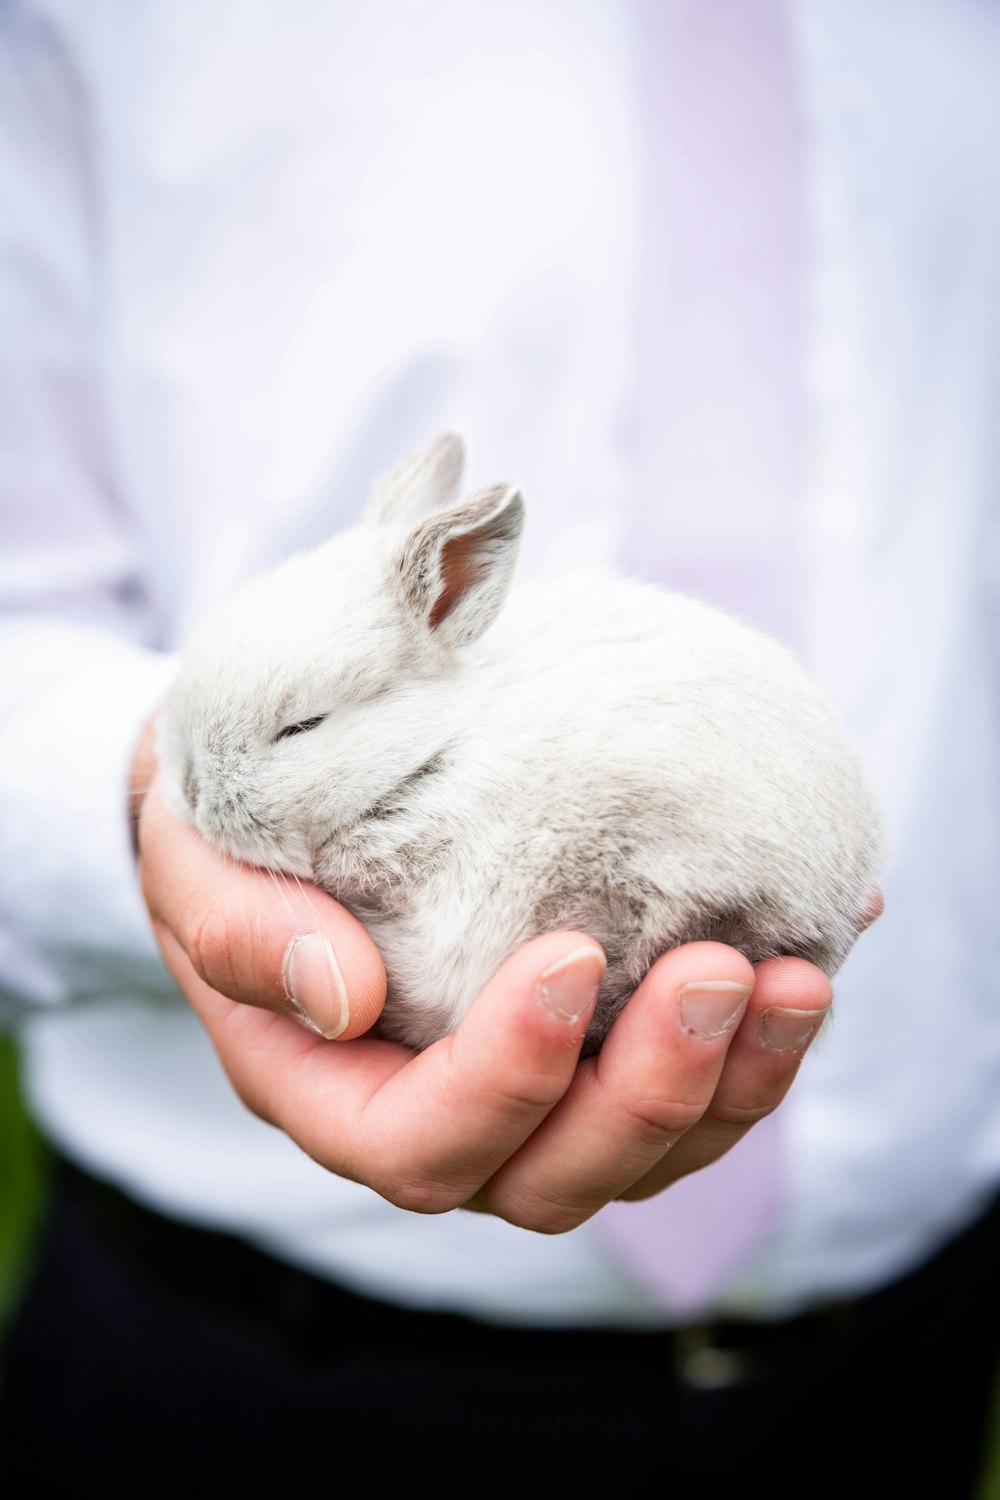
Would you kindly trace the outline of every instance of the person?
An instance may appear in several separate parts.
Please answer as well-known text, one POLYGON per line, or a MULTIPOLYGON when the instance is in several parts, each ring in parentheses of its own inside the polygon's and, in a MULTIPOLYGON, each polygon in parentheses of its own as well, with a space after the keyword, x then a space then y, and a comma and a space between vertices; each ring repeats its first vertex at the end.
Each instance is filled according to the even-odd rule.
POLYGON ((55 1212, 7 1351, 0 1415, 7 1474, 39 1488, 73 1474, 157 1484, 315 1478, 327 1457, 338 1480, 412 1478, 415 1462, 456 1465, 478 1485, 640 1473, 664 1460, 679 1494, 711 1495, 766 1476, 772 1494, 841 1488, 868 1445, 868 1473, 904 1479, 946 1460, 952 1495, 973 1484, 998 1328, 988 1288, 998 1231, 1000 1035, 989 967, 996 890, 995 645, 989 641, 991 495, 988 320, 997 246, 990 67, 998 46, 994 17, 971 4, 868 15, 861 5, 798 4, 790 34, 777 7, 591 6, 512 0, 500 18, 460 6, 278 7, 95 7, 31 0, 3 17, 6 371, 3 376, 4 601, 4 985, 19 1010, 30 1104, 61 1158, 55 1212), (189 627, 239 579, 351 521, 377 472, 437 430, 459 424, 484 480, 516 470, 534 504, 526 564, 536 571, 604 557, 737 608, 793 643, 840 705, 877 781, 894 840, 885 917, 862 939, 838 980, 838 1018, 794 1079, 831 997, 825 978, 794 959, 758 966, 715 943, 665 954, 628 1004, 597 1066, 574 1067, 601 959, 588 933, 544 934, 509 959, 446 1046, 415 1058, 366 1036, 385 993, 379 957, 362 926, 321 892, 296 893, 224 864, 164 809, 150 725, 189 627), (719 1283, 662 1297, 615 1231, 626 1213, 668 1271, 694 1246, 736 1237, 734 1205, 761 1192, 749 1167, 765 1140, 779 1209, 719 1283), (798 495, 793 288, 811 265, 815 472, 798 495), (796 243, 797 151, 807 151, 819 248, 796 243), (804 145, 791 106, 792 68, 814 117, 804 145), (721 1171, 730 1190, 719 1220, 701 1199, 721 1171), (130 782, 138 880, 123 809, 130 782), (915 107, 930 68, 936 107, 915 107))

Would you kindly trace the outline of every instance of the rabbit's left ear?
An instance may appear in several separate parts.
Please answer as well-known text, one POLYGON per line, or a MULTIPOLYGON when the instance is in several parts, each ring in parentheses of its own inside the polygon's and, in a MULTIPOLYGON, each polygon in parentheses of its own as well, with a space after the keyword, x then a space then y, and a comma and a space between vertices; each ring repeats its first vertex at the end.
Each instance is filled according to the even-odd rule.
POLYGON ((464 442, 456 432, 446 432, 441 434, 420 451, 411 455, 379 480, 365 509, 365 518, 379 525, 393 525, 414 520, 420 516, 454 503, 458 497, 465 457, 464 442))
POLYGON ((498 485, 480 491, 463 504, 431 516, 414 528, 393 557, 406 607, 420 627, 431 631, 444 646, 466 645, 477 639, 495 619, 509 590, 513 576, 524 517, 524 500, 518 486, 498 485))

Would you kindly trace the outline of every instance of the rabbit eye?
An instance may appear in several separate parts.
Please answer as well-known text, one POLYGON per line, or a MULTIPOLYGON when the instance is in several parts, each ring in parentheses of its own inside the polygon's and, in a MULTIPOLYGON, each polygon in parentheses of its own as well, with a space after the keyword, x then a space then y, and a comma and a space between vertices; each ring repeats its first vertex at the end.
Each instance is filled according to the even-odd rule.
POLYGON ((307 732, 318 726, 325 719, 326 715, 318 715, 295 724, 289 725, 281 729, 275 737, 275 742, 300 734, 307 732))

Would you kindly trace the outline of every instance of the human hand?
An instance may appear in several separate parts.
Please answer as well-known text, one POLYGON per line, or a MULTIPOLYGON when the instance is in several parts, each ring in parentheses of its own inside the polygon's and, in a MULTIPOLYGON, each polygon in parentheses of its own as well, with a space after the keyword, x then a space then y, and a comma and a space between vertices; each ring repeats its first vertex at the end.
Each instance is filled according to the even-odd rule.
POLYGON ((237 1093, 250 1109, 285 1132, 330 1172, 364 1183, 398 1206, 425 1213, 470 1207, 546 1233, 573 1229, 613 1198, 644 1198, 718 1158, 782 1099, 831 1002, 829 980, 798 958, 772 960, 754 967, 738 951, 717 943, 693 943, 662 956, 636 991, 595 1058, 577 1061, 605 961, 599 946, 584 933, 552 932, 523 945, 498 971, 452 1034, 418 1055, 398 1044, 365 1035, 385 1002, 385 974, 376 949, 361 925, 324 892, 228 861, 168 812, 147 741, 136 779, 149 787, 135 805, 143 891, 161 950, 179 987, 202 1019, 237 1093), (310 1015, 320 1032, 300 1024, 310 1015))

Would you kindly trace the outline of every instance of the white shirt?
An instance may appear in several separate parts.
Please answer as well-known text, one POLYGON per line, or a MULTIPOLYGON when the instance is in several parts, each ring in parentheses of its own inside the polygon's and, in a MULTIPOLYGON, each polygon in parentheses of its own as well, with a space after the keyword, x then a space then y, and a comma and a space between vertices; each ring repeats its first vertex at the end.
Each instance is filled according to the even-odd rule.
POLYGON ((837 1021, 782 1108, 790 1196, 773 1237, 720 1302, 769 1314, 876 1285, 913 1264, 975 1213, 1000 1176, 1000 944, 1000 725, 996 719, 998 561, 995 402, 1000 221, 996 10, 973 2, 796 4, 790 54, 774 3, 741 8, 738 20, 645 3, 410 4, 245 6, 123 5, 38 0, 9 7, 0 25, 0 503, 2 513, 0 970, 23 1029, 31 1104, 61 1149, 165 1212, 232 1231, 377 1296, 539 1322, 653 1322, 663 1316, 617 1267, 594 1227, 547 1239, 478 1215, 411 1216, 324 1172, 238 1104, 192 1014, 168 985, 138 895, 124 828, 124 773, 139 725, 165 689, 174 652, 201 611, 242 577, 350 522, 377 472, 442 428, 460 426, 471 438, 474 483, 516 476, 532 500, 527 566, 540 570, 608 556, 701 591, 788 635, 842 709, 885 803, 892 839, 885 918, 860 942, 837 981, 837 1021), (799 323, 810 355, 810 474, 803 493, 795 466, 795 365, 799 323), (812 222, 799 240, 788 200, 771 201, 776 160, 783 192, 801 176, 812 222), (684 198, 708 215, 702 241, 682 234, 684 198), (796 133, 789 58, 807 116, 796 133))

